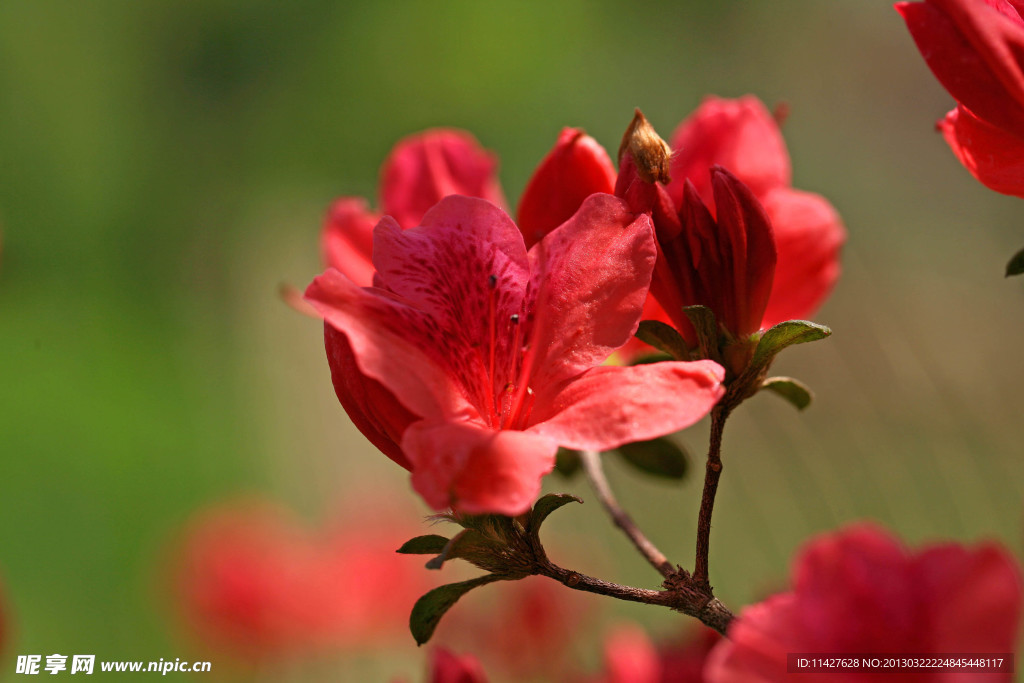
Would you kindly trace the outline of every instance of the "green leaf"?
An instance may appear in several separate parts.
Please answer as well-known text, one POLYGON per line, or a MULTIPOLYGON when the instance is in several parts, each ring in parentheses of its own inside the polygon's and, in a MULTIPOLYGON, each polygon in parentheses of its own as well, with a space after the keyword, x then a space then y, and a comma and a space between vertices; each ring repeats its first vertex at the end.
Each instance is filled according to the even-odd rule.
POLYGON ((713 311, 707 307, 702 305, 684 306, 683 311, 686 315, 695 329, 702 358, 712 359, 717 357, 718 343, 718 334, 717 323, 713 311))
POLYGON ((652 440, 621 445, 617 450, 627 463, 639 470, 653 475, 665 478, 679 480, 684 478, 688 470, 688 455, 678 444, 667 438, 661 437, 652 440))
POLYGON ((465 594, 474 588, 507 578, 496 574, 488 574, 472 580, 441 586, 430 591, 421 597, 415 604, 410 615, 410 631, 419 646, 429 641, 444 614, 465 594))
POLYGON ((639 323, 635 336, 642 341, 677 360, 686 361, 691 360, 691 356, 684 339, 676 329, 663 322, 655 320, 644 320, 639 323))
POLYGON ((775 356, 786 347, 797 344, 810 342, 827 337, 832 333, 828 327, 807 321, 791 320, 777 324, 764 333, 757 346, 751 362, 753 368, 763 367, 770 363, 775 356))
POLYGON ((572 502, 583 503, 582 499, 576 496, 569 494, 547 494, 539 499, 534 505, 531 513, 529 526, 531 533, 536 534, 544 520, 553 512, 567 504, 572 502))
POLYGON ((435 555, 442 552, 450 540, 446 537, 434 534, 415 537, 403 544, 396 552, 404 554, 428 554, 435 555))
POLYGON ((561 475, 566 478, 570 478, 579 472, 582 466, 580 458, 579 452, 575 450, 566 448, 559 448, 556 454, 555 470, 561 475))
POLYGON ((1017 275, 1024 273, 1024 249, 1022 249, 1013 256, 1006 267, 1006 277, 1017 275))
POLYGON ((766 379, 762 384, 762 388, 770 390, 782 397, 794 406, 799 410, 803 410, 811 403, 813 395, 809 388, 805 385, 797 380, 792 378, 779 376, 766 379))
POLYGON ((482 563, 489 564, 487 559, 499 558, 504 548, 503 544, 486 536, 482 533, 474 529, 465 529, 448 541, 438 555, 426 563, 427 569, 441 569, 446 560, 459 559, 465 559, 474 564, 482 563))

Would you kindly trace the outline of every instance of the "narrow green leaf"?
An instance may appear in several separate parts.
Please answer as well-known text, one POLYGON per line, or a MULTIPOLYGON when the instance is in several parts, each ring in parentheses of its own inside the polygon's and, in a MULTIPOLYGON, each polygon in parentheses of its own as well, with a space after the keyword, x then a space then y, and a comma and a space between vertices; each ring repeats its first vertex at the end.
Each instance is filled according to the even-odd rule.
POLYGON ((770 390, 782 397, 794 406, 799 410, 803 410, 811 403, 813 395, 809 388, 805 385, 797 380, 792 378, 779 376, 768 378, 762 383, 762 388, 770 390))
POLYGON ((679 480, 684 478, 688 470, 688 455, 678 444, 667 438, 661 437, 652 440, 621 445, 617 450, 624 460, 635 468, 646 473, 665 478, 679 480))
POLYGON ((554 511, 571 502, 583 503, 582 499, 576 496, 569 494, 547 494, 539 499, 534 505, 530 517, 530 532, 536 534, 544 520, 554 511))
POLYGON ((396 552, 404 554, 428 554, 435 555, 442 552, 450 540, 446 537, 434 534, 415 537, 404 543, 396 552))
POLYGON ((504 547, 501 543, 486 536, 482 533, 474 529, 465 529, 448 541, 440 553, 425 564, 428 569, 441 569, 445 561, 456 559, 464 559, 474 564, 481 562, 486 563, 489 558, 499 558, 504 547))
POLYGON ((582 466, 580 458, 579 452, 575 450, 566 448, 559 448, 556 454, 555 470, 561 475, 566 478, 570 478, 579 472, 582 466))
POLYGON ((1022 249, 1013 256, 1007 265, 1006 270, 1006 277, 1017 275, 1024 273, 1024 249, 1022 249))
POLYGON ((419 646, 429 641, 441 619, 444 615, 464 594, 477 587, 507 578, 500 575, 488 574, 472 580, 441 586, 430 591, 421 597, 415 604, 410 615, 410 631, 419 646))
POLYGON ((718 332, 716 319, 712 310, 704 305, 685 306, 683 310, 694 327, 697 336, 702 358, 713 358, 717 357, 718 341, 718 332))
POLYGON ((827 337, 832 333, 828 327, 807 321, 791 320, 776 325, 765 332, 759 342, 750 365, 756 367, 764 367, 783 349, 792 345, 810 342, 827 337))
POLYGON ((676 329, 663 322, 655 320, 644 320, 640 322, 635 335, 640 340, 672 357, 676 360, 687 361, 692 359, 684 339, 676 329))

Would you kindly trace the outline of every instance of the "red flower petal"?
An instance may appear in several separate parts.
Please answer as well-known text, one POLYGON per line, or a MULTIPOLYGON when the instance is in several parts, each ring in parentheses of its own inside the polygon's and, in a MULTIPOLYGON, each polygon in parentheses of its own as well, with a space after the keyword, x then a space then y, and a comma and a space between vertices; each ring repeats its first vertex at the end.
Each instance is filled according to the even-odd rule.
POLYGON ((533 414, 535 423, 529 431, 551 437, 561 445, 573 448, 602 451, 615 448, 625 443, 650 439, 680 430, 693 424, 709 412, 724 392, 721 382, 724 378, 724 369, 712 361, 666 362, 628 367, 600 367, 592 369, 569 383, 556 395, 539 398, 533 414))
POLYGON ((558 445, 551 439, 529 432, 490 429, 479 423, 422 421, 406 429, 402 446, 414 464, 412 481, 414 489, 435 509, 452 507, 469 514, 496 513, 514 516, 526 512, 539 494, 541 477, 553 469, 558 445))
POLYGON ((357 429, 375 446, 404 469, 411 469, 410 463, 400 449, 402 435, 408 425, 421 418, 405 408, 392 393, 379 382, 365 375, 359 368, 345 335, 325 322, 325 345, 333 383, 337 397, 357 429))
POLYGON ((464 413, 472 410, 465 397, 461 380, 449 371, 446 361, 431 342, 436 336, 436 326, 422 313, 399 302, 383 290, 358 287, 336 270, 331 269, 315 279, 307 289, 305 296, 330 325, 342 332, 347 339, 361 372, 378 381, 396 396, 410 412, 426 417, 464 413))
POLYGON ((1024 139, 1024 22, 1012 18, 1011 11, 1000 11, 987 2, 976 0, 928 0, 920 3, 897 3, 896 8, 903 17, 924 59, 936 77, 955 99, 980 118, 1024 139))
POLYGON ((840 274, 839 256, 846 234, 840 218, 829 202, 819 195, 786 188, 780 188, 770 192, 762 198, 763 205, 771 221, 777 253, 775 274, 767 307, 761 324, 761 328, 768 328, 780 322, 795 319, 810 319, 831 292, 840 274))
MULTIPOLYGON (((1007 552, 989 543, 972 548, 950 543, 911 553, 887 533, 871 525, 861 525, 811 541, 800 554, 794 565, 795 583, 793 590, 746 609, 729 629, 729 637, 713 650, 704 675, 714 683, 749 681, 788 681, 786 653, 1008 653, 1014 651, 1021 612, 1022 592, 1019 570, 1007 552)), ((801 679, 841 683, 867 680, 865 673, 836 671, 825 674, 803 674, 801 679)), ((913 680, 961 680, 956 677, 936 672, 913 680)), ((1009 680, 1009 676, 990 676, 992 680, 1009 680)))
POLYGON ((681 206, 684 184, 687 179, 693 182, 705 203, 713 208, 713 194, 707 170, 717 164, 726 168, 749 187, 757 195, 790 184, 790 163, 784 140, 773 117, 756 97, 746 96, 732 101, 710 96, 674 131, 671 141, 673 153, 671 171, 672 182, 668 187, 669 193, 676 205, 681 206))
POLYGON ((484 198, 500 206, 504 206, 504 198, 496 179, 497 162, 493 155, 482 148, 470 134, 463 131, 448 129, 435 129, 405 138, 396 144, 381 170, 381 213, 392 216, 402 228, 409 228, 420 224, 421 217, 444 197, 453 194, 484 198))
POLYGON ((529 251, 536 316, 530 342, 538 355, 530 386, 551 388, 600 363, 631 338, 637 327, 656 257, 656 250, 649 217, 633 215, 618 198, 601 194, 590 196, 571 219, 548 235, 529 251))
POLYGON ((368 210, 365 199, 344 197, 333 202, 328 212, 321 234, 321 244, 323 256, 326 265, 337 269, 361 286, 368 286, 372 284, 374 269, 371 261, 373 229, 381 217, 368 210))
POLYGON ((975 178, 993 191, 1024 198, 1024 140, 1006 132, 977 118, 961 105, 947 114, 938 124, 939 129, 962 164, 975 178))
POLYGON ((606 151, 592 138, 579 129, 564 128, 554 147, 535 170, 519 202, 518 223, 528 248, 571 217, 589 195, 596 193, 612 193, 615 186, 616 172, 606 151))

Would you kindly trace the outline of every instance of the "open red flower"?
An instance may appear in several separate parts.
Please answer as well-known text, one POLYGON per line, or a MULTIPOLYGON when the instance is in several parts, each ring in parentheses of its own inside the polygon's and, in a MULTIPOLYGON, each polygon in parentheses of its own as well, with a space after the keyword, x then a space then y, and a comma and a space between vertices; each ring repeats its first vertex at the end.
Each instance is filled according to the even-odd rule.
POLYGON ((632 214, 620 200, 604 194, 590 197, 575 215, 527 252, 519 229, 503 211, 487 201, 459 196, 445 198, 424 216, 421 227, 406 230, 386 216, 375 229, 373 253, 376 287, 362 288, 333 268, 314 280, 305 297, 348 342, 359 371, 388 391, 393 404, 381 400, 372 408, 376 414, 411 421, 394 440, 412 474, 413 486, 435 510, 452 506, 466 513, 492 512, 515 515, 527 510, 539 491, 541 476, 552 469, 557 446, 601 451, 680 430, 706 414, 722 394, 722 369, 714 363, 664 363, 628 368, 598 366, 636 331, 656 252, 649 218, 632 214))
MULTIPOLYGON (((814 539, 799 555, 793 567, 793 589, 744 610, 723 641, 712 652, 704 675, 712 683, 791 681, 792 675, 787 673, 787 653, 892 653, 915 654, 938 653, 1013 653, 1021 616, 1022 590, 1018 568, 1006 551, 991 543, 968 547, 953 543, 934 545, 912 553, 887 533, 872 525, 861 525, 814 539)), ((826 674, 802 673, 800 680, 836 683, 889 680, 877 672, 833 671, 826 674)), ((975 680, 976 673, 955 674, 938 669, 934 672, 893 674, 891 680, 923 682, 975 680)), ((1010 680, 1012 676, 989 674, 984 680, 1010 680)))
POLYGON ((939 81, 959 103, 938 125, 946 140, 963 165, 981 182, 997 192, 1024 197, 1024 31, 1023 4, 1017 0, 927 0, 923 2, 899 2, 895 6, 902 16, 927 64, 939 81))
MULTIPOLYGON (((831 291, 839 275, 839 252, 846 233, 834 208, 821 196, 791 188, 789 157, 777 123, 759 100, 749 96, 733 100, 710 97, 674 131, 670 145, 661 150, 665 159, 657 177, 643 179, 649 188, 634 186, 636 167, 627 148, 620 151, 618 176, 605 153, 594 140, 573 129, 565 129, 551 152, 537 169, 520 202, 519 214, 524 232, 533 233, 570 216, 573 208, 559 198, 566 196, 585 196, 587 192, 604 192, 609 182, 615 183, 615 193, 628 199, 633 208, 651 211, 660 239, 663 232, 675 239, 680 232, 679 218, 685 212, 693 213, 696 197, 702 199, 714 220, 717 211, 710 168, 721 165, 735 180, 749 188, 749 195, 762 207, 771 223, 776 265, 770 278, 768 303, 731 301, 729 309, 761 310, 760 320, 744 320, 740 327, 756 331, 790 319, 804 319, 812 316, 831 291), (695 191, 685 202, 688 181, 695 191)), ((714 303, 680 296, 668 296, 666 289, 653 284, 652 298, 646 303, 643 318, 673 322, 680 317, 679 306, 714 303), (662 307, 670 307, 679 315, 668 316, 662 307)), ((730 278, 711 272, 714 264, 731 257, 723 255, 694 265, 708 282, 715 277, 730 278)), ((660 265, 654 280, 658 282, 663 271, 660 265)), ((759 282, 756 293, 763 294, 763 282, 759 282)), ((660 141, 648 140, 654 149, 660 141)))

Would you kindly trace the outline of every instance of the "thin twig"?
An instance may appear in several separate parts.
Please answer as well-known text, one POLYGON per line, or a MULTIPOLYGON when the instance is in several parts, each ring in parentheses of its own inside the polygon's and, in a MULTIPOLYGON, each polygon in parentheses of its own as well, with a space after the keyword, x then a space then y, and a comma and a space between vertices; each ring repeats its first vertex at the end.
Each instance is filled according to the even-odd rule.
POLYGON ((583 467, 591 484, 601 503, 617 526, 625 533, 633 544, 645 558, 662 576, 667 578, 675 572, 675 568, 666 557, 642 532, 628 513, 623 510, 612 492, 603 470, 600 453, 592 451, 581 451, 580 456, 583 467))
POLYGON ((732 612, 716 598, 694 585, 685 572, 681 572, 666 581, 667 590, 651 590, 616 584, 563 568, 545 559, 536 566, 535 571, 573 589, 645 604, 664 606, 696 618, 709 627, 724 635, 735 618, 732 612))
POLYGON ((709 560, 711 519, 719 481, 722 470, 722 464, 720 454, 725 421, 729 413, 729 409, 720 404, 713 409, 704 487, 699 513, 694 571, 692 577, 693 582, 699 586, 706 586, 710 595, 709 570, 709 560))

